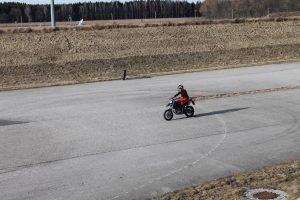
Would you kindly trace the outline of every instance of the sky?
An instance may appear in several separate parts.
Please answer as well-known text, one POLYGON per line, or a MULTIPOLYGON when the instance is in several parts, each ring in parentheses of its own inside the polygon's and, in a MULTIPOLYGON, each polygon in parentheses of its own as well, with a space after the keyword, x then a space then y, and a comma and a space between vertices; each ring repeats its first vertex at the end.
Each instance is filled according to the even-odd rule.
MULTIPOLYGON (((0 0, 0 3, 7 2, 19 2, 33 4, 49 4, 50 0, 0 0)), ((112 1, 110 0, 55 0, 55 3, 58 4, 68 3, 83 2, 89 2, 106 1, 112 1)), ((198 0, 186 0, 189 2, 195 2, 198 0)), ((127 1, 131 1, 129 0, 118 0, 122 2, 127 1)))

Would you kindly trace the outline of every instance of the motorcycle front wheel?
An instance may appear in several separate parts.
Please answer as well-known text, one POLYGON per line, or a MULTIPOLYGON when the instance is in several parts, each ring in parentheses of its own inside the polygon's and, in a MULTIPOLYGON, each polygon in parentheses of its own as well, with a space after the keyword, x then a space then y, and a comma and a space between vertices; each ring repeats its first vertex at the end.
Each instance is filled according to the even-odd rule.
POLYGON ((173 113, 171 109, 169 109, 165 111, 163 115, 165 120, 169 121, 172 120, 173 116, 173 113))

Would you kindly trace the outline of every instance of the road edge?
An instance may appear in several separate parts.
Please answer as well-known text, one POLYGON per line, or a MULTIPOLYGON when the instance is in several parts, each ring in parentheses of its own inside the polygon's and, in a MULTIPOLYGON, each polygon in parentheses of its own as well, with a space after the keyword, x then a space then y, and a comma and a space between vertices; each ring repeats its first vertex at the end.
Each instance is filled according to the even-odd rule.
MULTIPOLYGON (((125 79, 127 80, 131 80, 149 78, 160 76, 164 76, 180 74, 191 73, 192 73, 221 70, 232 69, 242 68, 259 67, 264 67, 273 64, 280 64, 289 63, 300 62, 300 56, 299 58, 283 60, 269 61, 261 62, 246 64, 231 65, 225 66, 220 66, 203 68, 187 70, 172 71, 166 72, 156 73, 142 74, 134 76, 129 76, 125 79)), ((121 77, 119 78, 99 79, 77 82, 79 81, 66 81, 54 83, 45 83, 31 84, 21 85, 17 87, 11 86, 13 87, 0 87, 0 92, 3 91, 22 90, 27 89, 31 89, 49 87, 53 87, 71 85, 84 84, 100 82, 114 81, 118 81, 123 79, 121 77)))

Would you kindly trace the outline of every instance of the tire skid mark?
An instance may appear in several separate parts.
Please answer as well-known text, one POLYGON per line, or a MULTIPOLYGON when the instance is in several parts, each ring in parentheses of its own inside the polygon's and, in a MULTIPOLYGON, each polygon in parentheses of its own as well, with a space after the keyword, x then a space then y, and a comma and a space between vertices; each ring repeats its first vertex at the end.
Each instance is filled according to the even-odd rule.
POLYGON ((199 96, 192 97, 192 99, 197 100, 204 100, 220 98, 233 97, 245 95, 254 94, 267 93, 272 92, 283 91, 287 90, 300 89, 300 85, 295 85, 297 86, 287 86, 276 88, 261 89, 253 90, 238 92, 224 93, 211 95, 199 96))
MULTIPOLYGON (((252 145, 258 145, 263 144, 267 142, 273 141, 273 140, 281 138, 286 136, 287 135, 292 134, 299 130, 300 126, 299 119, 296 113, 292 110, 286 107, 284 107, 280 105, 276 105, 276 109, 272 109, 276 111, 277 111, 278 108, 289 115, 293 120, 293 124, 287 129, 275 135, 278 137, 274 137, 270 139, 255 143, 252 145), (283 134, 285 135, 282 135, 283 134)), ((270 101, 276 101, 282 103, 284 103, 284 101, 275 99, 273 98, 264 98, 267 99, 270 101)), ((257 103, 257 100, 253 100, 252 98, 252 101, 256 101, 257 103)), ((271 109, 273 108, 272 106, 271 109)))

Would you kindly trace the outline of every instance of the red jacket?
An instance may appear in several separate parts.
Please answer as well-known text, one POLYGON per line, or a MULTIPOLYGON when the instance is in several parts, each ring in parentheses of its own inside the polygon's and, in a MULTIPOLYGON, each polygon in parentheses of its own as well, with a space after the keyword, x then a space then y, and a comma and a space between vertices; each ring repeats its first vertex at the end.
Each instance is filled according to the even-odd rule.
POLYGON ((179 100, 178 98, 178 102, 182 105, 184 105, 188 103, 189 101, 189 97, 187 91, 184 89, 181 90, 181 91, 177 93, 174 97, 176 97, 180 95, 179 100))

